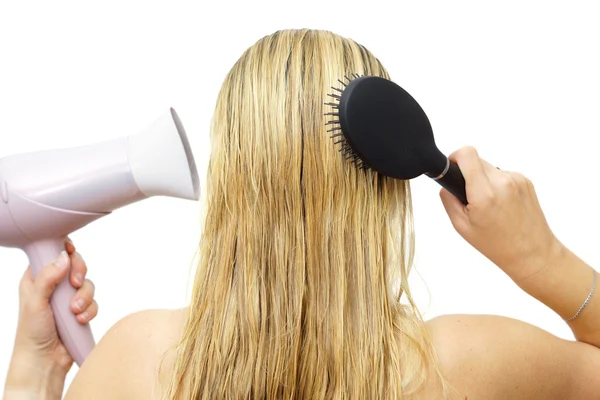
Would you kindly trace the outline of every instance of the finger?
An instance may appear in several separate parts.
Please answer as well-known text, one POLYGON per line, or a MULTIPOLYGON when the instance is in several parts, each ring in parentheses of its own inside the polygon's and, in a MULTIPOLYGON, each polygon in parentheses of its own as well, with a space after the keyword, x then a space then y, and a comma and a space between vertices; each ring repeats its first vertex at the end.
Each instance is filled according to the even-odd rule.
POLYGON ((76 250, 76 249, 73 243, 69 237, 66 237, 65 240, 65 249, 69 255, 73 254, 76 250))
POLYGON ((478 188, 489 184, 486 173, 482 161, 477 152, 476 149, 470 146, 466 146, 452 153, 448 158, 452 161, 458 164, 459 168, 465 179, 467 187, 467 197, 470 198, 469 193, 471 188, 478 188))
POLYGON ((83 283, 88 271, 87 266, 81 255, 77 251, 70 256, 71 260, 72 266, 70 277, 71 285, 76 288, 80 288, 83 283))
POLYGON ((80 289, 78 289, 75 296, 71 302, 71 308, 74 313, 78 314, 84 311, 92 304, 95 292, 95 285, 91 281, 86 279, 80 289))
POLYGON ((63 250, 56 260, 43 268, 42 268, 34 282, 34 286, 36 293, 40 296, 42 300, 48 301, 50 298, 56 287, 65 277, 70 265, 70 259, 65 250, 64 252, 63 250))
POLYGON ((77 315, 77 319, 79 323, 84 324, 88 323, 90 321, 97 316, 98 312, 98 305, 96 301, 93 301, 91 305, 83 312, 77 315))
POLYGON ((28 267, 22 277, 20 281, 19 288, 21 295, 25 294, 30 293, 33 288, 34 280, 35 280, 31 267, 28 267))

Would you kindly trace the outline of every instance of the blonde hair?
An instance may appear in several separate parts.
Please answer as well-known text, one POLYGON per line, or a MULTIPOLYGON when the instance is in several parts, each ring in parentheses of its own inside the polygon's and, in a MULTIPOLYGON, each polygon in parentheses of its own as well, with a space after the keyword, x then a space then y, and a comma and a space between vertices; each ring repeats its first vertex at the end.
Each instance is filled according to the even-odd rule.
POLYGON ((218 97, 211 128, 212 151, 208 170, 206 215, 188 318, 177 350, 176 361, 165 398, 178 399, 407 399, 425 383, 430 369, 441 377, 425 327, 413 302, 407 282, 414 246, 409 182, 387 178, 369 170, 360 170, 345 161, 324 125, 332 108, 325 104, 336 80, 352 73, 389 77, 382 65, 364 46, 329 32, 303 29, 279 31, 262 39, 244 52, 227 76, 218 97), (404 294, 408 304, 399 302, 404 294))

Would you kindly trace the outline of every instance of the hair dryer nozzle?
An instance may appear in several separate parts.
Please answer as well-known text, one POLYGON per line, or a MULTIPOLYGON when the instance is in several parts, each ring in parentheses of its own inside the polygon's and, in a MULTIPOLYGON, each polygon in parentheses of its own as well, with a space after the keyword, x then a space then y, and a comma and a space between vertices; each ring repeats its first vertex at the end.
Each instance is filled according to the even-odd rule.
POLYGON ((168 112, 164 114, 149 127, 138 134, 129 136, 127 144, 127 152, 131 171, 140 191, 147 196, 169 196, 192 200, 198 200, 200 196, 200 188, 198 174, 192 151, 183 126, 175 110, 171 108, 168 112))
MULTIPOLYGON (((65 149, 57 149, 10 156, 0 160, 0 246, 19 247, 27 253, 33 273, 37 276, 41 269, 57 257, 64 248, 64 237, 116 209, 151 196, 170 196, 197 201, 200 195, 198 175, 191 149, 181 122, 174 110, 171 109, 149 127, 137 134, 91 145, 65 149)), ((75 290, 66 277, 53 293, 51 304, 59 335, 63 343, 75 361, 81 365, 94 346, 94 339, 89 325, 81 325, 76 319, 70 308, 70 301, 75 295, 75 290)))

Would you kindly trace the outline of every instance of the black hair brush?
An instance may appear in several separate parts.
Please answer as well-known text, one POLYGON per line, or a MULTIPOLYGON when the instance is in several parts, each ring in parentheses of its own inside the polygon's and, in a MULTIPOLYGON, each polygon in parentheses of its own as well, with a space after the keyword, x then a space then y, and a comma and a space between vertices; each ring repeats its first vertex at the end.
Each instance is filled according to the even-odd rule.
POLYGON ((376 76, 361 76, 352 73, 353 79, 345 78, 348 82, 339 81, 344 88, 331 88, 338 93, 328 94, 335 100, 325 104, 334 108, 336 112, 326 113, 335 118, 327 122, 335 144, 341 144, 340 151, 345 158, 356 163, 358 168, 370 168, 383 175, 398 179, 412 179, 423 174, 433 179, 467 205, 465 180, 457 165, 449 160, 436 146, 430 122, 422 108, 410 94, 392 81, 376 76))

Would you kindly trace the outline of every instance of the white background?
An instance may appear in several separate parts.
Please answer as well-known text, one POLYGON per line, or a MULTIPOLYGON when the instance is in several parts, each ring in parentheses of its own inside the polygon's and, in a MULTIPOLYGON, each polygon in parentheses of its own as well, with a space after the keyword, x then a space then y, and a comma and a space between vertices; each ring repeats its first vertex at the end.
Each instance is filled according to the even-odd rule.
MULTIPOLYGON (((437 1, 297 1, 238 1, 188 2, 168 1, 41 2, 0 2, 0 157, 23 152, 88 144, 136 133, 172 105, 178 111, 190 137, 204 186, 209 145, 208 130, 216 96, 226 73, 246 48, 265 35, 284 28, 323 28, 351 38, 368 47, 385 65, 394 79, 418 100, 430 118, 439 148, 446 154, 466 144, 476 146, 483 157, 506 170, 519 170, 532 179, 550 223, 560 239, 589 263, 600 266, 598 246, 598 135, 600 131, 600 14, 594 1, 437 1)), ((194 202, 164 198, 154 198, 120 210, 71 235, 90 268, 101 310, 92 327, 98 340, 116 321, 135 311, 151 308, 177 308, 185 305, 191 262, 199 238, 200 205, 194 202)), ((536 324, 561 337, 570 338, 570 332, 560 318, 515 287, 505 275, 463 241, 453 229, 438 198, 438 185, 424 177, 413 181, 418 273, 411 278, 426 319, 445 313, 487 313, 507 315, 536 324)), ((25 254, 15 249, 0 249, 0 380, 9 361, 17 318, 17 284, 27 264, 25 254)))

